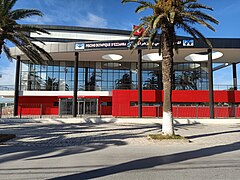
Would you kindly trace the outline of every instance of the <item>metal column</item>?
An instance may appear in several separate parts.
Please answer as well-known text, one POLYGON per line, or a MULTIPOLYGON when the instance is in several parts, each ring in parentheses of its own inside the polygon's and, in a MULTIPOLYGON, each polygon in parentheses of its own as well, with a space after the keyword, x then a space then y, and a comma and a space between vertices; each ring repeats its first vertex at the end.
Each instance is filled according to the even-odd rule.
POLYGON ((89 89, 90 86, 88 84, 88 67, 86 67, 85 70, 85 91, 90 91, 90 87, 89 89))
POLYGON ((208 71, 209 87, 209 100, 210 114, 210 118, 214 118, 214 100, 213 85, 213 78, 212 63, 212 49, 208 49, 208 71))
POLYGON ((75 56, 74 69, 74 87, 73 102, 73 109, 72 114, 73 112, 73 117, 77 117, 77 100, 78 84, 78 65, 79 53, 77 52, 75 52, 75 56))
POLYGON ((140 48, 138 51, 138 118, 142 118, 142 51, 140 48))
POLYGON ((233 76, 233 86, 234 90, 237 90, 237 76, 236 67, 236 63, 234 63, 232 64, 233 76))
POLYGON ((17 56, 16 68, 15 83, 15 87, 14 102, 14 116, 17 116, 18 114, 18 110, 19 94, 19 85, 20 69, 20 65, 21 57, 19 56, 17 56))

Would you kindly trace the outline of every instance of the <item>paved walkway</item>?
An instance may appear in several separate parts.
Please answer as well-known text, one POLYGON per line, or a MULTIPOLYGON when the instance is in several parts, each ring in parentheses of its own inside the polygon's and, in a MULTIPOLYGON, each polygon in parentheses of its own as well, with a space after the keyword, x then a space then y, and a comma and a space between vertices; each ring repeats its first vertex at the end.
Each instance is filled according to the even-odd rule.
MULTIPOLYGON (((0 123, 0 133, 12 133, 17 135, 17 137, 6 144, 17 145, 43 147, 64 147, 69 146, 90 145, 95 146, 118 145, 136 144, 143 145, 147 145, 163 143, 168 144, 176 143, 172 141, 162 142, 149 140, 145 137, 149 134, 157 133, 161 132, 161 126, 158 124, 132 124, 102 123, 98 124, 86 123, 69 124, 33 123, 0 123)), ((190 144, 203 144, 207 145, 214 144, 214 145, 221 144, 227 144, 237 142, 239 141, 240 133, 240 124, 227 124, 223 125, 209 124, 192 124, 188 125, 175 125, 175 131, 176 133, 188 138, 191 142, 190 144)), ((178 143, 187 143, 179 141, 178 143)))
POLYGON ((0 180, 6 180, 46 179, 55 178, 59 180, 74 179, 142 179, 191 180, 218 179, 235 180, 239 179, 240 155, 240 123, 222 125, 212 124, 201 124, 177 125, 175 128, 176 133, 189 138, 192 142, 191 143, 170 141, 164 142, 149 141, 146 137, 148 134, 161 132, 161 128, 159 124, 145 124, 91 123, 75 123, 68 124, 54 123, 20 123, 2 122, 0 125, 0 133, 14 133, 18 137, 0 146, 0 180))

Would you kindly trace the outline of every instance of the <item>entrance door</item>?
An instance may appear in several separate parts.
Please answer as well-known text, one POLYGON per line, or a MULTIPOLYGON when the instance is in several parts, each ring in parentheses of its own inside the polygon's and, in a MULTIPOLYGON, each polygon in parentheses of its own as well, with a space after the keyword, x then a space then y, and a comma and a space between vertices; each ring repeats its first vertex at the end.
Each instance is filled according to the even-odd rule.
POLYGON ((72 99, 60 99, 59 102, 59 115, 70 115, 72 114, 72 110, 73 104, 72 99))
MULTIPOLYGON (((78 115, 82 116, 83 115, 97 115, 98 113, 98 99, 94 99, 80 98, 82 99, 78 99, 77 105, 78 110, 77 108, 78 115)), ((72 115, 73 101, 72 99, 66 99, 64 98, 59 100, 59 115, 72 115)))
POLYGON ((97 106, 98 108, 97 103, 98 103, 97 99, 85 99, 85 114, 93 115, 97 115, 98 113, 98 111, 97 106))
POLYGON ((85 101, 78 101, 78 115, 82 115, 85 114, 85 101))

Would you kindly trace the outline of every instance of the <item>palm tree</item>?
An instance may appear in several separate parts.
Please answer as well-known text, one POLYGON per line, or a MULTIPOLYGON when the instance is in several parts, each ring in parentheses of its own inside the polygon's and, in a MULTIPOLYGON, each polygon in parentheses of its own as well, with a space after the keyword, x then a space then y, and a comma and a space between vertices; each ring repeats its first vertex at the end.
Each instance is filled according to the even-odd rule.
POLYGON ((30 17, 35 15, 37 16, 41 16, 43 15, 40 11, 32 9, 19 9, 13 10, 13 8, 17 0, 0 0, 0 56, 4 50, 6 55, 10 60, 12 57, 9 48, 7 47, 7 43, 8 41, 14 44, 34 63, 43 63, 44 61, 43 57, 45 57, 49 60, 52 60, 52 58, 46 51, 35 44, 31 42, 33 41, 37 41, 42 43, 44 42, 39 41, 35 38, 34 37, 30 37, 30 33, 45 33, 49 34, 47 31, 41 28, 35 27, 31 25, 24 25, 18 24, 17 20, 18 21, 24 18, 30 17))
POLYGON ((59 89, 59 82, 56 78, 52 78, 48 76, 47 80, 45 80, 44 85, 46 86, 46 90, 49 91, 58 91, 59 89))
POLYGON ((114 89, 132 89, 133 85, 132 80, 130 74, 127 73, 123 74, 123 75, 121 79, 117 79, 115 82, 116 84, 116 88, 114 89))
POLYGON ((199 24, 205 26, 214 32, 216 30, 208 23, 213 23, 218 24, 218 21, 212 17, 200 11, 203 10, 214 10, 207 6, 198 3, 198 0, 154 0, 150 2, 142 0, 122 0, 122 3, 129 2, 135 2, 139 4, 139 5, 134 12, 138 13, 144 10, 152 10, 152 14, 148 16, 141 18, 141 22, 138 27, 133 30, 131 37, 133 36, 135 31, 141 31, 144 27, 144 32, 135 38, 135 42, 138 42, 142 40, 146 37, 149 37, 149 48, 151 48, 152 43, 157 37, 160 43, 159 48, 159 54, 163 53, 162 54, 163 59, 162 64, 163 86, 164 93, 163 114, 163 119, 162 130, 163 134, 173 135, 174 133, 172 111, 172 91, 173 69, 173 60, 176 37, 176 28, 180 28, 192 36, 196 39, 199 38, 209 47, 211 47, 211 43, 192 25, 199 24))
POLYGON ((149 77, 146 79, 144 84, 143 85, 143 89, 148 90, 158 90, 162 87, 161 84, 161 73, 160 75, 159 71, 152 71, 147 74, 151 77, 149 77))
POLYGON ((95 91, 96 87, 96 83, 97 81, 96 76, 96 72, 93 72, 90 77, 88 81, 87 83, 86 81, 86 85, 84 86, 86 86, 85 90, 88 91, 95 91))
POLYGON ((175 89, 180 90, 197 90, 197 82, 200 78, 200 74, 194 71, 192 72, 186 72, 188 71, 184 72, 175 77, 175 89))

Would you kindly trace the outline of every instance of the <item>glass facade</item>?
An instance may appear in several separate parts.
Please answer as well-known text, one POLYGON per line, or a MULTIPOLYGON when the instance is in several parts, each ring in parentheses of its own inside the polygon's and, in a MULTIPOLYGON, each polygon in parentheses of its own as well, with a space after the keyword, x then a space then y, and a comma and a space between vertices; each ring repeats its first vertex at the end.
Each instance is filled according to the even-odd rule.
POLYGON ((178 63, 174 64, 174 88, 172 89, 181 90, 208 90, 208 74, 207 63, 178 63))
MULTIPOLYGON (((94 62, 80 61, 78 69, 78 91, 110 91, 114 89, 137 89, 138 85, 137 78, 138 68, 136 62, 102 62, 96 61, 94 62)), ((74 88, 74 61, 55 61, 55 60, 44 65, 33 64, 29 61, 22 61, 21 66, 21 85, 20 89, 26 91, 72 91, 74 88)), ((208 82, 207 63, 174 63, 174 82, 173 89, 180 90, 208 90, 208 82)), ((162 86, 161 62, 158 63, 154 62, 142 62, 142 85, 143 89, 154 90, 162 90, 163 84, 162 86)))

